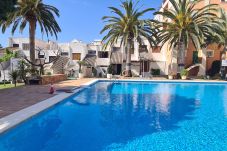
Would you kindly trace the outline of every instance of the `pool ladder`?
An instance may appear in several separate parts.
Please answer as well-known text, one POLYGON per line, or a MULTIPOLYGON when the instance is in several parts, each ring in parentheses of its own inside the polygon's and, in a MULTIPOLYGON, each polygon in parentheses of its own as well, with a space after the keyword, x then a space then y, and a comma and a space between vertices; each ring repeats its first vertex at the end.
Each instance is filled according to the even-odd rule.
POLYGON ((117 79, 118 78, 113 78, 112 81, 113 79, 113 84, 117 82, 118 82, 117 79))

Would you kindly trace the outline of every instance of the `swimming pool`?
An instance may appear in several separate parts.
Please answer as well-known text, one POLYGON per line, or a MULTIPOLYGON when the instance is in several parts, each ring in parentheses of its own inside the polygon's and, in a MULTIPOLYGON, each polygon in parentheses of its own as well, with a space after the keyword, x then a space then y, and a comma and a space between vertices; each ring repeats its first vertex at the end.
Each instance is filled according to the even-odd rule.
POLYGON ((195 151, 199 150, 210 151, 227 150, 227 84, 197 83, 137 82, 116 82, 100 81, 88 87, 66 99, 62 102, 30 119, 5 133, 0 136, 0 151, 97 151, 101 150, 128 151, 134 150, 139 151, 145 151, 150 150, 159 151, 195 151))

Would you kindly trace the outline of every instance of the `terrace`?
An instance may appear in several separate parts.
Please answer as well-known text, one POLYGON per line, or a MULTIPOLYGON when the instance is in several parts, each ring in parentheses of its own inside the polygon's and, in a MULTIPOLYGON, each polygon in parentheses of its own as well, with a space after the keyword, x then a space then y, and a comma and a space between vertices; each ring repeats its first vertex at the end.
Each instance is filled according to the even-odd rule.
MULTIPOLYGON (((11 114, 18 111, 35 104, 45 100, 52 97, 56 95, 57 94, 52 95, 48 93, 51 86, 47 85, 31 85, 33 86, 27 85, 29 86, 23 86, 14 88, 6 89, 0 89, 0 118, 11 114)), ((82 79, 80 80, 75 80, 65 81, 57 83, 54 85, 55 89, 72 89, 92 80, 94 79, 82 79)))

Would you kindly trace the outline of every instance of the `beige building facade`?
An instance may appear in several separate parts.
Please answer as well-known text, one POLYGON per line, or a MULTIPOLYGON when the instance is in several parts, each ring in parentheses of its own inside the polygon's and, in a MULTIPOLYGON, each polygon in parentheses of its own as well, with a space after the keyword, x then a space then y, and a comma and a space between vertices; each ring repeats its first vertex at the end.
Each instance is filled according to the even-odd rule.
MULTIPOLYGON (((213 62, 217 61, 221 62, 221 58, 223 49, 224 49, 222 45, 221 47, 217 44, 208 45, 207 48, 202 49, 200 50, 196 50, 196 49, 192 43, 191 42, 189 46, 186 50, 185 61, 186 68, 189 68, 195 64, 193 58, 194 60, 194 56, 198 56, 198 66, 196 66, 189 71, 189 74, 193 76, 200 75, 206 75, 209 70, 211 70, 213 62)), ((166 50, 166 58, 166 63, 168 67, 168 73, 170 73, 170 70, 171 66, 175 73, 180 71, 177 71, 177 50, 168 47, 167 43, 162 49, 166 50)), ((201 0, 196 6, 196 8, 201 8, 209 4, 218 4, 219 9, 224 9, 227 13, 227 1, 225 0, 201 0)), ((164 0, 161 7, 159 11, 162 11, 166 9, 173 9, 169 0, 164 0)), ((158 14, 155 18, 156 20, 165 21, 169 21, 158 14)))

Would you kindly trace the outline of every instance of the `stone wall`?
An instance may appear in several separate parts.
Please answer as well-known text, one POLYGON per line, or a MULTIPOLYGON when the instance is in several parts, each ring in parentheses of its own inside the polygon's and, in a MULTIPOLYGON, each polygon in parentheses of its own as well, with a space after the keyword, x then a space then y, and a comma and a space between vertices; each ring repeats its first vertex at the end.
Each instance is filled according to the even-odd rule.
POLYGON ((60 74, 56 75, 52 75, 50 76, 46 75, 41 77, 41 83, 39 84, 45 85, 53 83, 57 83, 58 82, 67 80, 67 76, 63 74, 60 74))

